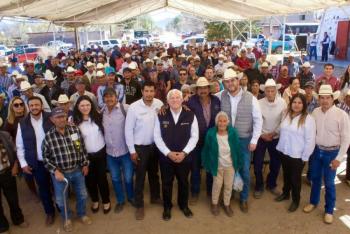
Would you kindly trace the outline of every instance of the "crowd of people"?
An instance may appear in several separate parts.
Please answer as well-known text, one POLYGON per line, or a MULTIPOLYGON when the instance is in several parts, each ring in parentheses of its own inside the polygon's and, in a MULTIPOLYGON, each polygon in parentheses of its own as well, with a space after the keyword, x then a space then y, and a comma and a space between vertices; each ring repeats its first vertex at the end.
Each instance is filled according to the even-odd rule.
MULTIPOLYGON (((10 207, 10 216, 13 224, 24 228, 29 226, 24 219, 19 203, 15 175, 24 176, 28 191, 40 199, 46 216, 46 225, 54 224, 56 209, 62 217, 64 231, 73 231, 72 213, 69 207, 69 194, 74 192, 76 201, 76 214, 84 225, 93 223, 85 210, 89 196, 91 213, 97 213, 101 208, 105 215, 113 209, 115 213, 121 213, 128 202, 135 208, 135 220, 143 220, 145 216, 144 193, 146 173, 148 178, 151 204, 163 205, 163 220, 171 220, 173 185, 175 176, 178 184, 177 202, 180 209, 187 218, 194 216, 190 207, 198 202, 201 189, 201 177, 205 178, 206 194, 210 200, 210 212, 215 216, 219 215, 221 205, 227 216, 232 217, 231 199, 234 182, 241 179, 242 183, 238 205, 243 213, 248 213, 251 184, 254 184, 253 197, 260 200, 266 190, 276 196, 275 201, 280 202, 293 198, 288 211, 293 212, 299 208, 303 167, 308 163, 308 181, 311 186, 310 201, 302 210, 308 214, 319 204, 322 179, 325 185, 325 204, 324 223, 332 224, 336 198, 335 183, 336 170, 349 153, 350 135, 350 93, 349 66, 342 77, 335 77, 333 64, 325 63, 323 74, 314 74, 310 63, 302 58, 297 61, 291 54, 286 60, 274 64, 256 47, 243 47, 225 44, 210 47, 206 45, 174 48, 170 43, 168 48, 160 47, 121 46, 107 52, 100 48, 89 48, 85 51, 70 50, 69 54, 60 53, 37 62, 26 60, 23 71, 13 56, 9 65, 0 63, 0 158, 0 185, 10 207), (109 174, 117 204, 112 207, 108 182, 109 174), (269 155, 269 172, 265 180, 263 171, 266 151, 269 155), (283 191, 278 191, 277 180, 282 165, 283 172, 283 191), (255 180, 251 180, 250 167, 252 162, 255 180), (67 181, 70 189, 66 190, 67 181)), ((7 232, 10 226, 1 205, 0 210, 0 232, 7 232)), ((350 157, 347 157, 346 182, 350 185, 350 157)))

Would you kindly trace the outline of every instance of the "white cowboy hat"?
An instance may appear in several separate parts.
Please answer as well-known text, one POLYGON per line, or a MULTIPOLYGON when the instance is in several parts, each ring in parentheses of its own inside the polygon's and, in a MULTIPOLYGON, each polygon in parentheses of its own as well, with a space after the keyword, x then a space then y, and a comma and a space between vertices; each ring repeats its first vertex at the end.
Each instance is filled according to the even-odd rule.
POLYGON ((22 81, 20 85, 20 91, 25 91, 32 88, 31 84, 27 81, 22 81))
POLYGON ((238 74, 233 70, 233 69, 229 68, 225 70, 223 79, 224 81, 226 80, 230 80, 235 78, 239 78, 238 74))
POLYGON ((304 62, 302 65, 303 68, 311 68, 311 69, 315 66, 313 66, 308 62, 304 62))
POLYGON ((128 53, 127 52, 124 56, 124 58, 130 58, 132 56, 128 53))
POLYGON ((74 67, 69 66, 66 71, 66 73, 72 73, 76 71, 76 69, 72 68, 74 67))
POLYGON ((26 60, 26 62, 24 63, 29 64, 34 64, 34 61, 32 60, 26 60))
POLYGON ((137 69, 137 65, 136 64, 132 62, 132 64, 131 62, 128 66, 129 69, 133 70, 137 69))
POLYGON ((97 71, 96 76, 97 77, 103 77, 105 75, 104 72, 100 71, 97 71))
POLYGON ((329 95, 333 96, 333 99, 336 100, 338 99, 340 95, 340 91, 337 91, 333 92, 332 87, 331 85, 325 84, 323 85, 321 85, 319 91, 318 96, 324 96, 329 95))
POLYGON ((169 57, 167 53, 168 52, 163 52, 165 53, 162 53, 160 57, 161 59, 165 57, 169 57))
POLYGON ((59 96, 58 100, 53 100, 50 102, 54 105, 61 104, 63 104, 71 102, 67 95, 66 94, 63 94, 59 95, 59 96))
POLYGON ((260 67, 263 68, 268 68, 269 66, 270 65, 266 62, 263 62, 260 67))
POLYGON ((283 86, 280 84, 276 84, 276 82, 272 79, 267 79, 265 83, 266 84, 261 84, 260 86, 260 90, 263 91, 265 91, 265 88, 268 87, 276 87, 277 91, 278 90, 283 86))
POLYGON ((181 54, 177 57, 182 58, 186 58, 186 55, 185 54, 181 54))
POLYGON ((0 62, 0 67, 6 67, 8 66, 4 63, 0 62))
POLYGON ((56 76, 54 77, 52 72, 50 70, 46 70, 44 76, 44 80, 48 81, 52 81, 56 80, 56 76))
POLYGON ((200 61, 201 60, 199 56, 197 54, 194 58, 194 60, 199 60, 200 61))
POLYGON ((205 77, 199 77, 196 83, 196 87, 205 87, 210 86, 210 85, 208 81, 205 77))
POLYGON ((144 64, 148 63, 152 63, 153 66, 154 62, 150 59, 148 58, 142 63, 144 64))
POLYGON ((13 77, 13 76, 16 77, 21 74, 16 70, 14 70, 11 74, 10 76, 13 77))
POLYGON ((91 67, 95 66, 95 64, 89 61, 88 61, 86 65, 86 67, 91 67))
POLYGON ((105 67, 102 63, 98 63, 96 67, 96 69, 104 69, 105 67))
POLYGON ((226 60, 227 59, 226 56, 222 55, 224 54, 219 54, 218 59, 221 59, 226 60))

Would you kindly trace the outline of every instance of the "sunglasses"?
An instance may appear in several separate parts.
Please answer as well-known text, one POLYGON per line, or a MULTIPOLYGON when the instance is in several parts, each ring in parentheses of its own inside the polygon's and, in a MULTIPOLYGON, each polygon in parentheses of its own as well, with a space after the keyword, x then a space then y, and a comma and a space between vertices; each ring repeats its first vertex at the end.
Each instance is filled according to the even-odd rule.
POLYGON ((183 76, 187 75, 185 74, 187 73, 181 73, 178 75, 183 76))
POLYGON ((24 103, 22 102, 20 103, 14 103, 13 106, 17 108, 19 107, 23 107, 24 105, 24 103))

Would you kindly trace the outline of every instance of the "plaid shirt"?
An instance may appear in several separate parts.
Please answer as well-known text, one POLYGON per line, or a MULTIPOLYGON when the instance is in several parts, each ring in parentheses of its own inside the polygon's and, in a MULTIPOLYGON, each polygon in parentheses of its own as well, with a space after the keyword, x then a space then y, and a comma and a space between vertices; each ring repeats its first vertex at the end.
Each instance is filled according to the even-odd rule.
POLYGON ((342 102, 338 104, 337 107, 343 110, 349 115, 350 115, 350 107, 348 105, 347 106, 345 102, 342 102))
POLYGON ((0 87, 2 87, 7 90, 13 82, 13 81, 7 74, 5 75, 0 75, 0 87))
POLYGON ((46 168, 52 173, 57 169, 62 172, 80 167, 86 166, 90 163, 87 158, 87 154, 82 136, 79 128, 75 126, 71 126, 67 125, 65 129, 64 135, 58 132, 55 127, 46 133, 45 138, 42 145, 43 155, 43 161, 46 168))

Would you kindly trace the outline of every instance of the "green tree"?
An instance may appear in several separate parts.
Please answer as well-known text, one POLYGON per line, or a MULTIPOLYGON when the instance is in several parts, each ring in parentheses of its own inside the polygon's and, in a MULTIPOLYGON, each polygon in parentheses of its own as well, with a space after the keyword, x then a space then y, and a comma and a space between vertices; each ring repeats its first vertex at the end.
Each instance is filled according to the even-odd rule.
POLYGON ((230 28, 228 24, 224 22, 207 22, 206 21, 205 26, 207 33, 206 32, 207 40, 209 41, 220 40, 228 38, 230 38, 230 28))

